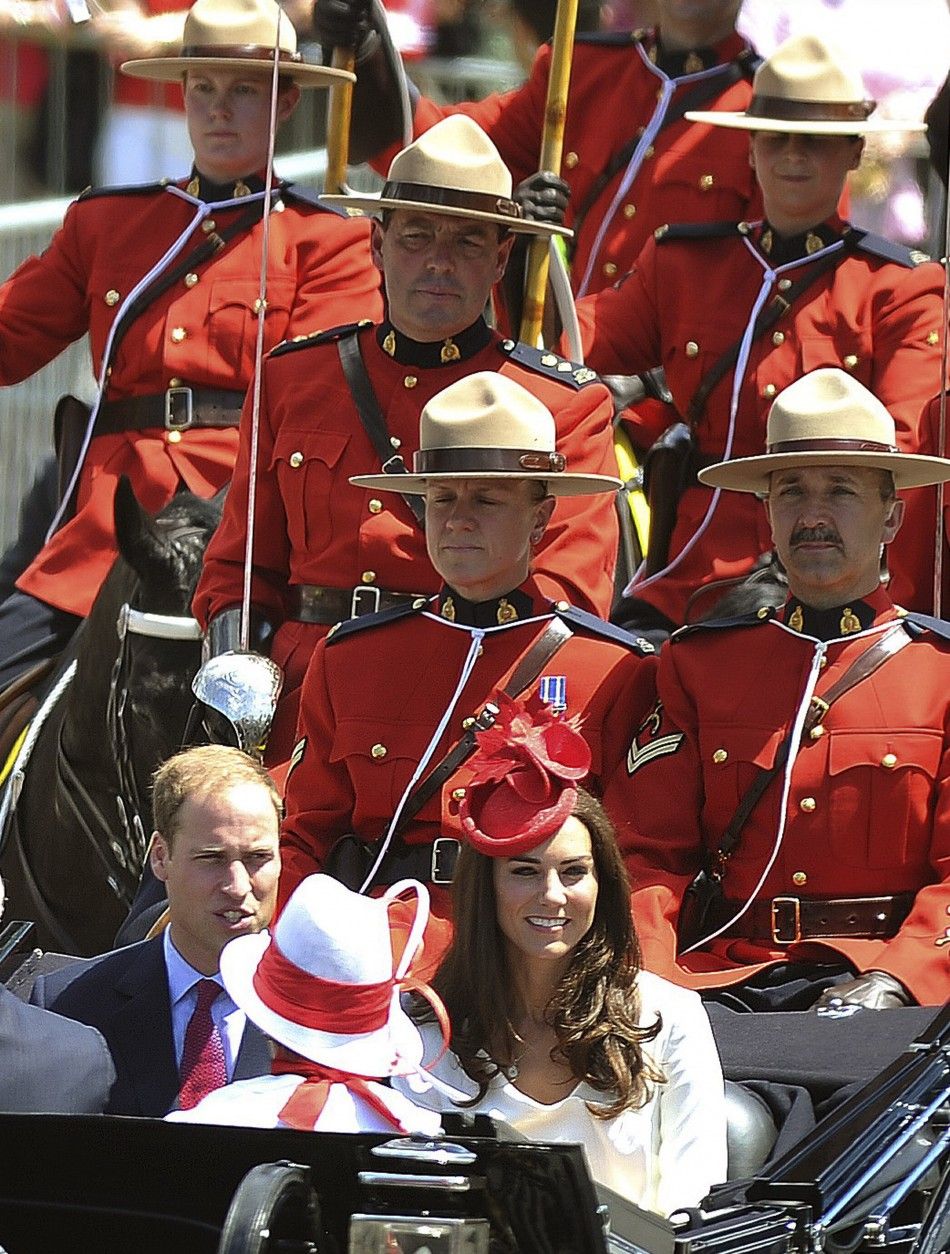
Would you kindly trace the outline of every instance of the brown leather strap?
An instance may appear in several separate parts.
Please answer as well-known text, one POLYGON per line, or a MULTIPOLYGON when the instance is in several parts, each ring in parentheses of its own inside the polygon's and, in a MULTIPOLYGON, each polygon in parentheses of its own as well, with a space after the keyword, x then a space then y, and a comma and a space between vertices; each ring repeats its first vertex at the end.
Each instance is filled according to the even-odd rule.
MULTIPOLYGON (((765 939, 776 945, 788 945, 804 941, 843 937, 857 937, 871 939, 887 939, 894 936, 909 913, 915 899, 914 892, 872 897, 848 897, 823 900, 786 896, 756 901, 721 935, 728 938, 765 939)), ((723 900, 719 908, 720 918, 724 921, 735 916, 744 906, 744 902, 723 900)))
POLYGON ((380 611, 388 610, 423 597, 429 599, 425 594, 394 592, 371 585, 361 585, 355 588, 337 588, 312 585, 294 585, 290 590, 292 608, 289 616, 296 621, 331 625, 349 619, 380 611))
POLYGON ((183 431, 195 427, 229 428, 239 426, 245 392, 236 390, 191 388, 186 386, 169 387, 165 392, 102 402, 98 412, 95 429, 95 435, 116 434, 126 431, 160 428, 183 431))
MULTIPOLYGON (((912 640, 900 621, 888 629, 855 659, 838 681, 831 685, 822 697, 813 694, 803 726, 802 737, 807 736, 824 718, 833 703, 870 675, 912 640)), ((792 728, 778 749, 772 767, 760 771, 741 799, 733 816, 723 833, 717 851, 710 861, 709 874, 721 879, 726 864, 739 845, 742 831, 758 802, 771 782, 785 767, 791 745, 792 728)))

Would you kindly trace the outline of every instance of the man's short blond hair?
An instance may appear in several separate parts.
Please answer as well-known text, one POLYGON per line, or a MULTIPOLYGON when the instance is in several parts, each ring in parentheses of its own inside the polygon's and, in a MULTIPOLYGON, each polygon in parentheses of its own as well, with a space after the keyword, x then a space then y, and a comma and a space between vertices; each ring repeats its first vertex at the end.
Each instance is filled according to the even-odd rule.
POLYGON ((191 797, 205 798, 239 784, 258 784, 268 792, 279 822, 283 814, 281 797, 269 773, 257 760, 235 747, 218 745, 192 747, 177 753, 162 764, 153 775, 152 802, 154 827, 171 849, 178 824, 179 813, 185 801, 191 797))

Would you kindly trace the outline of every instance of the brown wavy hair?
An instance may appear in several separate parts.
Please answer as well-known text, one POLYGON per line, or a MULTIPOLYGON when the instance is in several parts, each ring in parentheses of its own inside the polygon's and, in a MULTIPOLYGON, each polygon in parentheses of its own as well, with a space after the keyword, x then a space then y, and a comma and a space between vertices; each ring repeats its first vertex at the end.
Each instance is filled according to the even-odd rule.
MULTIPOLYGON (((639 1026, 640 1001, 637 980, 642 958, 630 910, 630 886, 611 822, 599 801, 581 788, 572 813, 589 831, 598 884, 593 925, 574 949, 562 981, 547 1006, 546 1017, 558 1040, 551 1059, 565 1062, 576 1079, 613 1098, 607 1104, 588 1104, 592 1115, 606 1119, 645 1105, 664 1076, 643 1054, 642 1045, 656 1037, 662 1025, 659 1015, 651 1026, 639 1026)), ((466 1105, 476 1105, 485 1095, 493 1078, 516 1061, 520 1039, 513 1025, 518 1011, 504 936, 498 924, 493 875, 493 859, 462 846, 453 882, 454 938, 432 982, 448 1010, 451 1026, 451 1047, 468 1076, 479 1085, 479 1092, 466 1105)), ((426 1003, 416 998, 410 1013, 420 1022, 433 1018, 426 1003)))

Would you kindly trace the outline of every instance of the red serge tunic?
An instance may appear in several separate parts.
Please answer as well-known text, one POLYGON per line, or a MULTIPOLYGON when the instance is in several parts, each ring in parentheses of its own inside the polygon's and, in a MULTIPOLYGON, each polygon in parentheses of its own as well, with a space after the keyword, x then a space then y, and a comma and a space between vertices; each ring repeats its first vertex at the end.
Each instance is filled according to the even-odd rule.
MULTIPOLYGON (((380 461, 361 422, 340 362, 337 340, 353 328, 341 328, 334 333, 279 348, 264 361, 251 602, 279 628, 270 654, 285 671, 285 686, 268 744, 269 761, 285 761, 292 745, 299 687, 310 656, 330 626, 293 619, 292 587, 299 584, 349 589, 365 583, 394 592, 432 594, 441 583, 427 557, 424 536, 406 502, 397 493, 375 493, 348 484, 349 476, 380 471, 380 461)), ((391 328, 366 326, 358 331, 360 350, 389 431, 409 467, 418 444, 420 412, 432 395, 469 373, 491 369, 512 378, 542 400, 555 416, 558 449, 566 456, 568 470, 616 476, 609 393, 593 374, 557 357, 504 339, 481 322, 453 339, 460 357, 445 364, 419 364, 428 351, 439 362, 439 345, 419 345, 395 334, 395 357, 381 347, 391 328)), ((535 576, 547 595, 566 599, 582 608, 606 615, 612 598, 618 531, 613 495, 560 498, 535 558, 535 576)), ((241 604, 248 492, 249 435, 246 423, 222 522, 209 547, 194 603, 195 616, 204 624, 222 610, 241 604)))
MULTIPOLYGON (((131 292, 178 240, 184 245, 169 264, 184 258, 207 237, 209 220, 221 232, 254 202, 246 197, 210 206, 176 186, 153 185, 88 193, 72 204, 46 252, 23 263, 0 288, 0 384, 12 384, 27 377, 88 331, 94 368, 98 375, 111 328, 131 292)), ((133 321, 120 344, 108 377, 106 401, 160 393, 171 385, 244 391, 251 384, 256 340, 262 223, 255 224, 165 291, 133 321)), ((238 445, 237 429, 194 428, 178 433, 159 428, 94 436, 80 476, 76 515, 53 536, 17 583, 22 590, 67 612, 85 616, 116 554, 112 516, 113 494, 118 477, 127 474, 144 508, 155 512, 169 501, 180 481, 199 495, 210 496, 229 480, 238 445)), ((355 312, 377 317, 381 309, 379 277, 369 255, 369 223, 329 213, 291 189, 283 189, 270 221, 265 348, 293 334, 317 331, 355 312)))
POLYGON ((856 658, 901 617, 883 590, 849 608, 869 624, 857 633, 825 641, 795 631, 775 615, 684 629, 662 653, 656 683, 661 704, 638 730, 621 770, 608 787, 606 801, 629 816, 620 838, 634 886, 633 908, 647 968, 694 988, 723 986, 746 979, 764 964, 783 960, 829 962, 842 955, 860 971, 880 969, 898 978, 922 1004, 942 1004, 950 994, 950 624, 905 618, 911 642, 831 705, 818 736, 805 735, 753 810, 723 878, 724 896, 735 903, 785 898, 816 900, 910 894, 914 904, 894 937, 838 936, 776 946, 748 917, 735 936, 717 938, 674 963, 676 924, 684 890, 699 867, 702 849, 716 852, 725 829, 759 769, 769 769, 798 712, 814 692, 820 696, 839 680, 856 658))

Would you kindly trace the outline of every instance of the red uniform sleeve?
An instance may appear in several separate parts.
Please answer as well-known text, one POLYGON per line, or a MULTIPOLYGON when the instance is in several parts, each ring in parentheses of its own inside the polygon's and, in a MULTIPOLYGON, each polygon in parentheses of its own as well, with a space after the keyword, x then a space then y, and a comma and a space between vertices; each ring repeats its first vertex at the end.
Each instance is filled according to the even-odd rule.
MULTIPOLYGON (((209 544, 193 603, 193 612, 204 629, 218 612, 241 603, 243 588, 249 482, 251 463, 251 414, 252 396, 248 393, 242 414, 238 454, 221 521, 209 544)), ((265 472, 257 476, 255 503, 255 523, 251 591, 251 602, 275 625, 284 619, 289 557, 288 529, 284 504, 276 476, 265 472)), ((259 436, 257 464, 264 468, 271 466, 274 439, 267 399, 268 362, 263 363, 259 413, 259 436)))
POLYGON ((41 255, 28 258, 0 287, 0 384, 7 385, 21 381, 49 362, 89 329, 89 303, 87 276, 83 250, 80 207, 75 203, 68 208, 63 225, 54 235, 48 247, 41 255))
POLYGON ((703 842, 700 824, 703 790, 695 706, 679 683, 675 665, 675 650, 666 645, 661 651, 656 674, 657 701, 630 739, 625 754, 608 782, 604 802, 616 822, 620 844, 632 885, 632 907, 646 968, 669 977, 675 972, 676 928, 683 893, 701 865, 703 842))
POLYGON ((286 338, 301 334, 308 334, 361 319, 379 320, 383 312, 381 277, 372 260, 369 241, 371 228, 369 219, 345 219, 326 213, 315 216, 311 222, 313 229, 301 244, 298 268, 299 281, 286 338))
MULTIPOLYGON (((578 301, 576 305, 585 364, 602 374, 631 374, 640 372, 662 363, 662 347, 659 334, 658 302, 662 295, 656 291, 656 244, 651 238, 643 248, 633 269, 613 286, 578 301)), ((675 298, 675 293, 666 293, 666 299, 675 298)))
MULTIPOLYGON (((562 599, 602 617, 608 617, 613 599, 619 532, 614 491, 601 494, 559 498, 553 515, 531 567, 541 589, 553 600, 562 599)), ((602 384, 580 387, 555 414, 558 434, 557 448, 565 455, 569 471, 618 477, 613 441, 611 397, 602 384)))
POLYGON ((344 761, 334 761, 332 751, 335 721, 325 666, 327 643, 320 641, 309 663, 302 690, 296 744, 287 781, 284 818, 280 838, 282 865, 278 891, 278 913, 301 880, 321 870, 327 853, 338 838, 351 830, 355 801, 351 780, 344 761))

